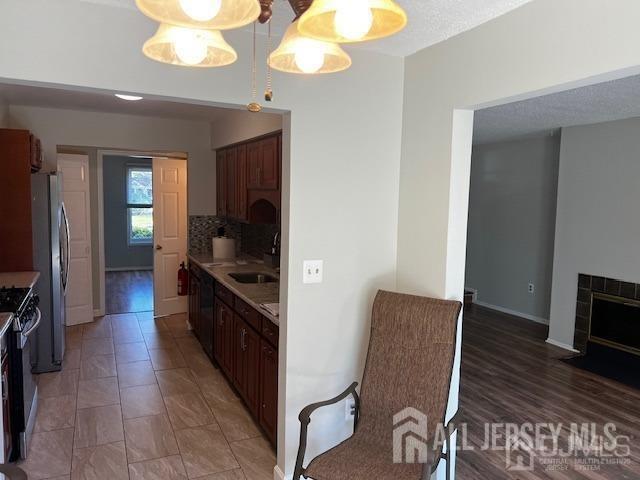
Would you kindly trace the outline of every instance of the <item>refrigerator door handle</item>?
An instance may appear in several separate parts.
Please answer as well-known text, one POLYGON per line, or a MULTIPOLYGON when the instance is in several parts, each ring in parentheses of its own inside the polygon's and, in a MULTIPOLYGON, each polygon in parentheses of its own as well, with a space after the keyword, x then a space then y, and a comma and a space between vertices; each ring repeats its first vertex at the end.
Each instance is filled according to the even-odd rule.
POLYGON ((67 290, 69 273, 70 263, 70 230, 66 208, 64 202, 61 203, 62 218, 64 222, 65 233, 66 239, 65 245, 66 249, 65 256, 64 275, 62 280, 63 292, 64 296, 66 296, 67 290))

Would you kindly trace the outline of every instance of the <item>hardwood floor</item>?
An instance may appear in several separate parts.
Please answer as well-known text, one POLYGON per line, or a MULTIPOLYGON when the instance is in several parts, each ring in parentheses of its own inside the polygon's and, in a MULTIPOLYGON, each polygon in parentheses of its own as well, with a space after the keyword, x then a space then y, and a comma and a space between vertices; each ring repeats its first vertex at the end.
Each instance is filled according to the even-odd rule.
POLYGON ((468 425, 468 442, 475 450, 458 452, 457 480, 547 479, 570 480, 640 479, 640 391, 568 365, 559 360, 571 353, 545 343, 548 327, 477 306, 465 308, 461 384, 461 404, 462 421, 468 425), (528 423, 563 424, 560 446, 567 450, 570 424, 595 423, 598 434, 602 436, 604 423, 613 422, 617 428, 616 434, 629 436, 630 457, 623 459, 623 464, 603 464, 592 466, 576 465, 573 457, 561 459, 555 470, 548 467, 541 456, 536 457, 534 472, 507 470, 504 451, 481 451, 485 436, 485 423, 528 423))
POLYGON ((106 314, 113 314, 143 312, 153 310, 153 272, 150 270, 139 270, 137 271, 106 272, 106 289, 105 293, 106 307, 106 314))

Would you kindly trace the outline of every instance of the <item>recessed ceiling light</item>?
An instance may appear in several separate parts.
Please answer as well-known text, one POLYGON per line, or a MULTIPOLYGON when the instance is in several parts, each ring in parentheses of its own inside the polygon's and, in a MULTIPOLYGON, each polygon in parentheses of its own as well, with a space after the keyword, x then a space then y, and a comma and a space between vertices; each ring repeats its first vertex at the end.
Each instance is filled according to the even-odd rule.
POLYGON ((143 97, 139 96, 128 95, 124 94, 115 94, 116 97, 123 100, 130 101, 138 101, 143 99, 143 97))

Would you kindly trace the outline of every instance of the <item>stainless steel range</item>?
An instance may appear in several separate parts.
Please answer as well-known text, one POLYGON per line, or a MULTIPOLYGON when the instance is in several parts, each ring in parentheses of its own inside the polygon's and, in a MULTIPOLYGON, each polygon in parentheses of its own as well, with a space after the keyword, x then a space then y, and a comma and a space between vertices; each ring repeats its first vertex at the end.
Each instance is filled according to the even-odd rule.
POLYGON ((37 409, 37 385, 32 370, 35 352, 32 346, 34 335, 40 325, 42 315, 38 307, 39 297, 29 288, 0 288, 0 311, 13 313, 13 333, 9 338, 9 360, 10 364, 9 377, 11 396, 11 424, 13 440, 14 449, 12 460, 18 457, 26 458, 28 447, 28 441, 33 430, 37 409))

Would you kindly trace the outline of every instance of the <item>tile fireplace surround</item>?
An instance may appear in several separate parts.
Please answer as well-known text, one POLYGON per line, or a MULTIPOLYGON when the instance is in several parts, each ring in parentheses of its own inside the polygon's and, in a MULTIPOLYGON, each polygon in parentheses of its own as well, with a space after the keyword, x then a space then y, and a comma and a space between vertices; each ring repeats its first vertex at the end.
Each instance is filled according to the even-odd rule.
POLYGON ((578 285, 575 326, 574 343, 574 348, 585 354, 589 333, 589 328, 591 312, 591 301, 593 292, 603 293, 629 299, 640 300, 640 284, 632 283, 620 280, 584 274, 579 274, 578 279, 578 285))

